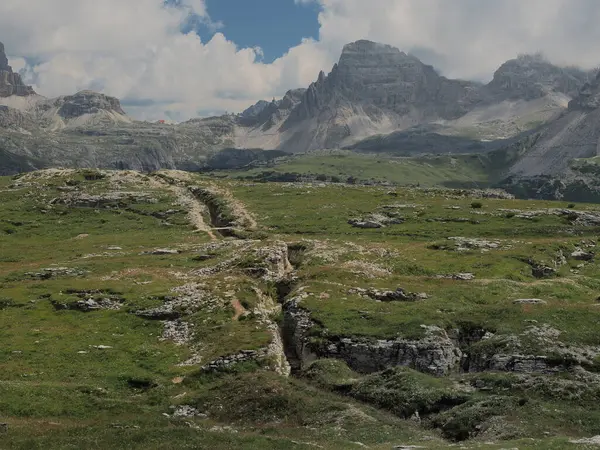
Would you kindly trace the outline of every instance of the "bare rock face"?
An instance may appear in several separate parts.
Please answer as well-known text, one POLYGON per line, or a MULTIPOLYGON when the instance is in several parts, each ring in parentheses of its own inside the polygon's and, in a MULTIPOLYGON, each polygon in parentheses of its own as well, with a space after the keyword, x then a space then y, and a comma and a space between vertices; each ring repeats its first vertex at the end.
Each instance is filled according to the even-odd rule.
POLYGON ((505 63, 495 72, 494 77, 487 87, 492 94, 509 99, 515 99, 530 100, 542 97, 552 92, 559 92, 572 97, 577 95, 579 90, 592 78, 592 73, 575 68, 569 67, 564 68, 553 65, 540 54, 534 55, 522 55, 505 63))
MULTIPOLYGON (((578 173, 572 170, 572 160, 579 158, 590 158, 598 156, 600 148, 600 74, 593 81, 584 85, 576 98, 570 102, 568 112, 544 128, 535 142, 527 151, 510 169, 509 175, 522 179, 534 179, 538 177, 550 176, 557 180, 564 181, 565 185, 560 191, 569 191, 569 186, 577 178, 585 180, 585 173, 578 173)), ((584 196, 580 191, 578 200, 582 200, 584 196)))
POLYGON ((54 105, 58 107, 58 113, 62 118, 67 119, 75 118, 87 114, 94 114, 103 111, 111 111, 121 115, 126 114, 121 107, 120 102, 117 98, 111 97, 92 91, 81 91, 71 96, 60 97, 54 100, 54 105))
POLYGON ((8 60, 5 51, 4 45, 0 41, 0 97, 8 97, 13 95, 20 96, 27 96, 36 94, 30 86, 26 86, 23 82, 19 74, 13 72, 12 67, 8 64, 8 60))
POLYGON ((391 46, 364 40, 345 45, 338 64, 334 65, 330 74, 320 73, 316 82, 312 83, 305 93, 301 103, 290 116, 288 126, 294 122, 318 116, 325 109, 359 106, 372 118, 377 118, 384 111, 402 116, 410 114, 417 108, 422 117, 451 119, 458 117, 467 112, 472 105, 480 100, 477 83, 473 83, 447 79, 437 74, 433 67, 424 64, 417 58, 391 46))

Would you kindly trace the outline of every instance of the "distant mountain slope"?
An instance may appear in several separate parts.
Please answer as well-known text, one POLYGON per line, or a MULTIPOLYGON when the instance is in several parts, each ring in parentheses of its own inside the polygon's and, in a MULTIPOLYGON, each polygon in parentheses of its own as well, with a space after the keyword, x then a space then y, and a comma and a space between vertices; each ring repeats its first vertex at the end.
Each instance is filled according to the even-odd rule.
POLYGON ((571 161, 576 158, 590 158, 600 155, 600 74, 592 82, 585 85, 581 91, 580 95, 569 103, 568 112, 545 128, 535 146, 529 150, 525 156, 510 169, 510 174, 522 177, 532 177, 542 175, 557 175, 565 173, 568 169, 571 161))

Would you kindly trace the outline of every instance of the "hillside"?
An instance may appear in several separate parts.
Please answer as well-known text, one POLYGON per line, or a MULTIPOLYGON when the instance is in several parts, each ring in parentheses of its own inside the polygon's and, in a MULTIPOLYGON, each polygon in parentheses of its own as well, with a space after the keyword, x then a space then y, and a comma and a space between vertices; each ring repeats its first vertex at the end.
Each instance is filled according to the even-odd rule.
POLYGON ((50 170, 0 178, 0 303, 2 376, 0 402, 2 446, 13 449, 121 448, 300 449, 481 448, 557 449, 584 448, 598 432, 598 273, 595 249, 600 225, 600 210, 593 205, 515 200, 501 191, 401 188, 315 183, 275 184, 213 179, 171 170, 145 174, 130 171, 50 170))

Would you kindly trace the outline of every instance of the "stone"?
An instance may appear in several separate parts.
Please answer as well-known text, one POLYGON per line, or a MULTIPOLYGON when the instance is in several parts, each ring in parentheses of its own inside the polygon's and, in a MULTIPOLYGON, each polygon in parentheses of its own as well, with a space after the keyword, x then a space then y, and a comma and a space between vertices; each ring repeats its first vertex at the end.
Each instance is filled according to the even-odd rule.
POLYGON ((370 229, 374 229, 383 228, 384 226, 383 224, 373 221, 364 220, 358 219, 351 219, 347 222, 351 225, 356 228, 370 229))
POLYGON ((148 252, 144 252, 144 254, 157 255, 175 255, 180 253, 180 251, 175 249, 156 249, 148 252))
POLYGON ((34 279, 45 280, 53 278, 57 278, 63 276, 80 276, 85 275, 85 271, 78 269, 71 268, 65 267, 52 267, 48 268, 44 268, 37 272, 28 272, 24 274, 29 277, 34 279))
POLYGON ((595 254, 592 252, 587 252, 579 248, 577 249, 571 253, 571 257, 576 260, 581 261, 590 261, 594 260, 595 254))
POLYGON ((8 431, 8 424, 6 423, 0 423, 0 433, 7 433, 8 431))
POLYGON ((583 445, 587 445, 600 446, 600 435, 589 438, 586 438, 574 440, 570 440, 569 442, 573 444, 583 445))
POLYGON ((458 274, 444 275, 437 275, 436 278, 441 279, 449 279, 463 281, 470 281, 475 279, 475 275, 471 273, 456 273, 458 274))
POLYGON ((372 288, 367 289, 359 288, 353 288, 348 291, 349 294, 356 294, 370 298, 379 301, 387 302, 396 301, 415 301, 428 299, 428 295, 425 293, 415 293, 405 292, 401 287, 393 291, 384 291, 372 288))
POLYGON ((455 251, 465 251, 474 249, 489 250, 493 249, 497 249, 501 247, 501 242, 497 240, 489 241, 484 239, 476 238, 454 237, 449 237, 448 240, 453 241, 455 246, 455 251))
POLYGON ((197 417, 204 418, 209 417, 205 414, 201 413, 195 408, 189 405, 180 405, 176 407, 174 405, 170 408, 175 410, 172 414, 172 417, 179 418, 190 418, 197 417))
POLYGON ((534 263, 532 266, 532 275, 536 278, 540 279, 549 278, 556 276, 557 270, 551 267, 541 264, 534 263))
POLYGON ((539 299, 518 299, 513 301, 514 304, 521 304, 538 305, 543 304, 543 305, 547 304, 547 302, 543 300, 539 299))

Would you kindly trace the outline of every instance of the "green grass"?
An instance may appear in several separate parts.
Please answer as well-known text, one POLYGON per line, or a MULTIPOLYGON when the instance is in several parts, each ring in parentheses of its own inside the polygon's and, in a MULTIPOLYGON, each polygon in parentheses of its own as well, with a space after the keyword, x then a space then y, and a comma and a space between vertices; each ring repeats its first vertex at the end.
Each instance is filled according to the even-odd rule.
MULTIPOLYGON (((472 198, 469 193, 451 190, 308 184, 257 183, 192 175, 187 184, 213 189, 209 200, 235 221, 237 212, 222 194, 228 191, 259 223, 251 239, 211 239, 207 233, 195 232, 169 183, 179 183, 170 174, 153 175, 117 184, 112 177, 78 171, 47 178, 0 179, 0 422, 9 423, 0 448, 224 448, 361 448, 358 442, 378 450, 404 444, 447 449, 449 441, 466 438, 465 448, 569 448, 565 437, 598 435, 597 390, 560 365, 569 361, 525 334, 534 324, 561 330, 556 342, 593 352, 600 345, 598 295, 600 280, 597 261, 582 264, 569 256, 576 247, 597 239, 598 228, 578 226, 565 217, 543 215, 530 221, 500 210, 566 208, 567 202, 532 201, 472 198), (494 333, 497 339, 520 335, 522 352, 553 357, 560 370, 557 375, 475 374, 453 373, 439 378, 400 367, 373 374, 357 374, 340 360, 317 361, 295 377, 285 378, 266 369, 267 359, 238 364, 213 374, 200 368, 211 361, 247 350, 263 351, 273 340, 269 320, 282 319, 275 301, 289 289, 292 296, 304 291, 302 305, 316 323, 310 338, 319 344, 344 337, 365 339, 422 339, 425 324, 464 334, 480 329, 494 333), (187 346, 161 339, 163 323, 138 317, 134 312, 157 307, 175 295, 173 288, 199 283, 194 308, 178 310, 193 336, 187 346), (156 201, 126 201, 103 208, 72 207, 56 202, 74 188, 96 196, 117 189, 150 193, 156 201), (256 251, 277 241, 287 242, 295 279, 278 284, 249 269, 275 269, 278 259, 258 259, 256 251), (348 292, 355 287, 428 293, 428 299, 420 302, 380 302, 348 292), (57 304, 74 305, 91 291, 90 298, 120 298, 122 309, 85 312, 55 308, 57 304), (404 218, 404 223, 379 229, 354 229, 347 220, 388 211, 404 218), (560 251, 568 260, 551 279, 535 279, 527 259, 552 266, 560 251), (456 251, 452 235, 500 242, 499 249, 456 251), (192 405, 208 417, 180 419, 167 416, 175 405, 192 405), (437 277, 461 272, 474 273, 472 282, 437 277), (47 277, 31 275, 60 266, 71 271, 47 277), (515 305, 514 299, 542 298, 546 305, 515 305), (502 433, 486 432, 495 419, 505 425, 502 433), (178 254, 150 255, 157 248, 178 249, 178 254), (190 366, 179 365, 194 355, 201 360, 190 366), (409 419, 416 410, 423 417, 420 424, 409 419), (246 310, 238 318, 237 301, 246 310)), ((461 182, 479 178, 478 162, 465 159, 452 166, 446 157, 388 162, 372 157, 342 154, 293 158, 276 170, 337 176, 347 172, 359 179, 394 177, 399 184, 435 185, 450 179, 461 182)), ((461 342, 464 352, 486 352, 499 343, 495 341, 461 342)), ((597 373, 597 358, 591 356, 584 367, 597 373)), ((597 210, 595 205, 577 204, 575 210, 597 210)))
POLYGON ((323 154, 318 153, 294 156, 282 159, 280 163, 268 167, 239 171, 225 172, 224 174, 234 177, 245 178, 283 179, 286 174, 294 174, 298 177, 307 177, 326 181, 345 182, 350 178, 360 182, 388 182, 401 185, 419 184, 423 186, 450 185, 463 185, 473 187, 486 186, 489 182, 486 167, 478 158, 466 155, 448 156, 432 156, 408 158, 392 157, 385 155, 363 155, 352 152, 336 151, 323 154))

